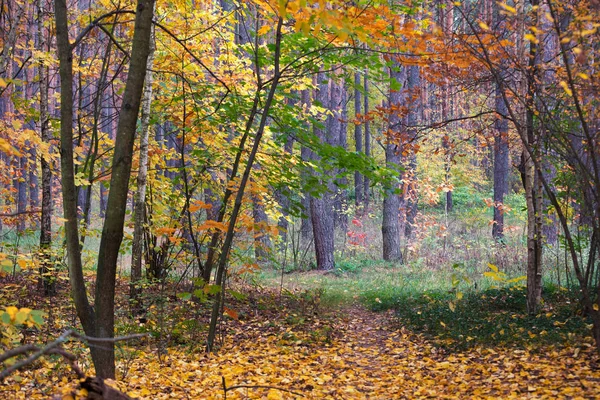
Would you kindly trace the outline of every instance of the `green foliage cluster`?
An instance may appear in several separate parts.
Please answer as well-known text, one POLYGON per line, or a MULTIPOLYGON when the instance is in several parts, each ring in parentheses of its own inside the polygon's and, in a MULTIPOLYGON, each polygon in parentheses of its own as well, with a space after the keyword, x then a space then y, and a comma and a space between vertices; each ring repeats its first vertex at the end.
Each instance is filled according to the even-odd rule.
POLYGON ((423 334, 437 345, 450 350, 463 350, 477 345, 512 346, 522 348, 576 342, 580 342, 582 333, 587 331, 588 322, 581 314, 578 291, 557 287, 553 285, 546 285, 544 289, 544 311, 536 316, 527 316, 525 287, 517 286, 494 288, 466 293, 463 299, 457 302, 454 312, 449 307, 449 303, 455 301, 454 293, 447 291, 429 291, 419 294, 410 294, 404 293, 395 297, 380 296, 381 304, 368 297, 363 298, 372 309, 379 310, 386 308, 393 308, 400 324, 423 334))

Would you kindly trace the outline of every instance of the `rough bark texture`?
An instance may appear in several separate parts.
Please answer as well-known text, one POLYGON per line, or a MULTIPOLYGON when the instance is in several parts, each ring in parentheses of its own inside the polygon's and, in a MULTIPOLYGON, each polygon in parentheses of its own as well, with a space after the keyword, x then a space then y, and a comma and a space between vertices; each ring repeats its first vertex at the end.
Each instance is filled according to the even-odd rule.
MULTIPOLYGON (((401 238, 400 218, 401 196, 394 191, 400 188, 396 184, 391 189, 386 190, 383 205, 383 220, 382 224, 383 246, 383 258, 387 261, 402 262, 402 254, 400 242, 401 238)), ((393 169, 400 170, 402 158, 402 145, 398 136, 401 128, 401 118, 398 114, 397 108, 402 104, 402 96, 400 90, 390 90, 389 97, 389 104, 390 112, 386 146, 385 150, 386 164, 388 168, 393 169)), ((406 69, 401 67, 398 63, 394 63, 394 65, 390 70, 390 78, 401 84, 403 88, 406 80, 406 69)))
MULTIPOLYGON (((330 183, 328 178, 324 177, 328 180, 327 191, 319 198, 311 198, 310 207, 317 268, 323 270, 330 270, 334 268, 334 203, 333 194, 335 187, 330 183)), ((330 102, 329 97, 329 87, 325 74, 321 72, 317 76, 318 88, 316 95, 316 100, 323 105, 328 105, 330 102)), ((314 131, 315 135, 322 141, 331 144, 335 144, 336 139, 330 130, 328 133, 328 124, 323 124, 320 126, 315 124, 314 131)))
MULTIPOLYGON (((367 118, 364 125, 364 150, 367 157, 371 157, 371 138, 370 123, 367 118)), ((367 116, 369 112, 369 85, 368 72, 369 71, 365 70, 364 81, 364 115, 367 116)), ((370 197, 370 180, 365 176, 363 181, 364 185, 363 200, 364 198, 364 208, 365 212, 368 212, 370 197)))
MULTIPOLYGON (((354 83, 355 87, 354 92, 354 105, 355 119, 361 114, 362 106, 362 94, 359 89, 361 85, 361 75, 357 71, 354 76, 354 83)), ((355 204, 357 208, 363 205, 364 189, 364 185, 363 176, 360 172, 356 171, 354 175, 355 204)), ((359 153, 363 153, 363 138, 362 125, 358 123, 354 125, 355 152, 359 153)))

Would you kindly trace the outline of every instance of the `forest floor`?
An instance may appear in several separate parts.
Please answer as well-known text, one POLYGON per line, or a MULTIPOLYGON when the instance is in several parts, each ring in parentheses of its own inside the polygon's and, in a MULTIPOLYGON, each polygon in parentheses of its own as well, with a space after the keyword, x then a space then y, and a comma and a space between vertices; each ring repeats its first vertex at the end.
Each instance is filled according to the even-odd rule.
MULTIPOLYGON (((441 346, 429 337, 401 324, 393 311, 373 312, 359 304, 321 305, 317 293, 253 287, 245 289, 243 299, 232 301, 225 312, 236 318, 224 317, 218 354, 203 353, 204 322, 195 326, 190 316, 207 314, 204 306, 169 295, 163 303, 154 302, 145 319, 131 322, 121 317, 118 327, 121 334, 146 331, 149 337, 119 347, 119 380, 109 383, 133 397, 148 399, 286 399, 301 398, 324 399, 501 398, 600 398, 600 361, 589 337, 565 343, 531 346, 475 345, 462 350, 441 346)), ((0 399, 45 399, 57 394, 65 399, 83 398, 84 392, 76 390, 78 380, 60 358, 48 357, 13 375, 0 384, 0 399)), ((23 342, 48 342, 75 322, 65 283, 54 300, 28 295, 21 282, 2 282, 2 302, 10 298, 22 307, 52 310, 44 332, 24 332, 23 342), (21 289, 11 292, 12 285, 21 289)), ((80 342, 71 342, 65 347, 78 355, 80 366, 88 371, 87 351, 80 342)), ((123 302, 127 286, 124 281, 118 288, 123 302)))

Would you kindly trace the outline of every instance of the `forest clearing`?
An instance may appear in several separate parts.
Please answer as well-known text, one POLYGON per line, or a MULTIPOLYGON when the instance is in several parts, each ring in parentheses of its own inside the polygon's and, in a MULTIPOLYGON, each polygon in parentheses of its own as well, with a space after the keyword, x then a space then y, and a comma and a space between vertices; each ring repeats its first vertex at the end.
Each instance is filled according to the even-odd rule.
POLYGON ((247 0, 11 0, 0 6, 0 398, 104 399, 305 398, 357 399, 434 398, 600 398, 600 67, 599 1, 496 0, 247 0))

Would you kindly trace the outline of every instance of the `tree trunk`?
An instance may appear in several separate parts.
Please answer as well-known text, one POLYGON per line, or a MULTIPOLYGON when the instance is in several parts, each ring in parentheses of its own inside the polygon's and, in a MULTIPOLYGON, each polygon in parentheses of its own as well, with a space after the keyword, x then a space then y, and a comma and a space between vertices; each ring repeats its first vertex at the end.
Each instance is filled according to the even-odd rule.
POLYGON ((141 108, 141 128, 140 135, 139 168, 137 178, 137 186, 134 198, 134 229, 132 247, 132 257, 130 291, 130 302, 132 306, 132 314, 137 315, 141 310, 141 305, 139 297, 141 290, 139 284, 142 278, 143 241, 146 205, 145 204, 148 169, 149 126, 153 91, 153 75, 152 70, 154 59, 155 43, 154 28, 152 28, 149 53, 147 61, 147 70, 145 78, 143 95, 141 108))
MULTIPOLYGON (((317 268, 323 270, 332 270, 335 264, 334 259, 334 194, 335 188, 328 178, 324 177, 327 181, 327 190, 320 198, 311 197, 310 207, 317 268)), ((324 73, 320 72, 317 77, 318 87, 316 95, 317 102, 324 106, 330 105, 330 101, 329 84, 324 73)), ((328 131, 331 124, 321 124, 324 126, 314 125, 314 134, 322 141, 334 144, 336 140, 332 138, 334 132, 328 131)))
POLYGON ((494 177, 493 181, 494 185, 494 210, 492 232, 492 237, 498 241, 502 241, 504 234, 504 214, 503 209, 504 197, 508 192, 509 156, 508 131, 508 122, 503 116, 508 114, 502 95, 499 92, 500 88, 496 86, 495 105, 498 114, 495 121, 494 158, 494 177))
MULTIPOLYGON (((368 70, 365 70, 364 81, 364 114, 367 118, 364 125, 364 150, 367 157, 371 157, 371 138, 370 123, 368 118, 369 108, 369 87, 368 70)), ((370 197, 370 182, 369 178, 365 176, 363 181, 364 185, 364 193, 363 197, 364 201, 364 208, 365 212, 368 212, 370 197)))
MULTIPOLYGON (((43 285, 44 294, 47 296, 56 294, 56 283, 54 277, 50 276, 51 271, 52 259, 51 245, 52 243, 52 230, 51 221, 53 209, 52 188, 52 172, 50 166, 50 159, 49 154, 42 154, 40 156, 41 162, 42 196, 40 226, 40 248, 42 259, 40 266, 40 272, 43 285)), ((39 67, 40 111, 39 117, 40 123, 41 139, 43 143, 49 143, 52 139, 52 133, 49 126, 48 99, 49 88, 48 79, 48 71, 46 66, 40 63, 39 67)), ((38 50, 46 51, 46 44, 43 30, 44 22, 44 0, 38 0, 37 13, 38 22, 37 29, 38 50)))
MULTIPOLYGON (((146 70, 147 60, 149 52, 154 0, 139 0, 136 9, 136 15, 130 63, 118 124, 106 218, 103 228, 98 257, 95 303, 95 312, 89 305, 82 270, 77 217, 77 199, 74 181, 73 144, 73 73, 72 66, 73 56, 68 34, 68 21, 66 0, 55 0, 55 10, 57 43, 60 65, 61 87, 61 166, 63 194, 63 203, 71 285, 77 313, 87 334, 93 336, 104 338, 114 337, 114 301, 117 259, 122 238, 136 125, 146 70)), ((115 378, 114 343, 110 342, 102 346, 91 346, 90 348, 97 375, 102 378, 115 378)))
MULTIPOLYGON (((527 255, 527 310, 530 315, 536 314, 541 300, 542 284, 542 202, 541 183, 538 171, 535 166, 536 162, 532 159, 538 154, 533 150, 523 152, 524 182, 527 207, 527 255)), ((527 148, 536 149, 540 145, 536 141, 534 121, 535 99, 535 76, 539 60, 538 47, 535 42, 531 42, 529 52, 529 71, 527 79, 526 113, 525 117, 527 148)), ((532 6, 538 6, 538 0, 532 0, 532 6)), ((537 25, 537 17, 534 17, 534 26, 537 25)))
MULTIPOLYGON (((150 49, 154 0, 139 0, 137 4, 131 57, 117 129, 106 215, 99 248, 95 299, 95 310, 96 336, 103 338, 110 338, 114 336, 114 299, 117 261, 123 236, 124 219, 126 210, 135 134, 150 49)), ((103 378, 115 378, 114 343, 109 343, 98 349, 99 357, 95 364, 97 375, 103 378)))
MULTIPOLYGON (((362 104, 362 95, 359 89, 361 85, 361 75, 357 71, 354 75, 354 102, 355 120, 361 115, 362 104)), ((355 203, 357 210, 363 205, 364 189, 363 175, 357 171, 354 174, 355 203)), ((363 153, 363 139, 362 124, 357 122, 354 126, 355 152, 359 153, 363 153)))
MULTIPOLYGON (((383 246, 383 256, 384 260, 402 263, 400 216, 401 208, 401 198, 397 191, 400 187, 396 184, 386 191, 383 204, 383 220, 382 224, 383 246)), ((401 123, 401 118, 397 110, 402 104, 402 96, 400 90, 394 90, 390 87, 389 100, 389 124, 386 136, 386 144, 385 148, 386 166, 391 169, 396 169, 400 175, 403 146, 399 134, 402 128, 401 123)), ((406 69, 400 66, 396 61, 390 69, 390 77, 392 81, 395 81, 405 90, 406 69)))

